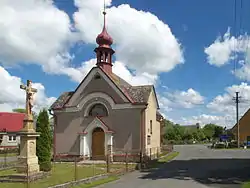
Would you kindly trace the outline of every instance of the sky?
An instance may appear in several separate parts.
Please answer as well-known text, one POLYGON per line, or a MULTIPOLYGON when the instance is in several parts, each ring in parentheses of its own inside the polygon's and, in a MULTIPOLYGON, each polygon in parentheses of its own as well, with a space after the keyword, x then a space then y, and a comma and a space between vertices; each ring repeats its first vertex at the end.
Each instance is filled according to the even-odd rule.
MULTIPOLYGON (((107 22, 107 30, 114 40, 113 48, 116 52, 114 58, 113 72, 120 76, 133 85, 154 84, 156 89, 161 112, 165 118, 182 125, 215 123, 222 126, 231 127, 235 124, 235 104, 233 100, 236 91, 240 92, 241 99, 240 108, 240 117, 247 111, 250 105, 250 42, 249 38, 250 26, 248 18, 250 17, 250 0, 236 1, 236 15, 235 13, 235 0, 209 0, 204 1, 194 0, 185 1, 181 0, 160 0, 156 1, 146 0, 106 0, 107 22)), ((103 8, 104 0, 24 0, 20 1, 12 0, 0 0, 0 111, 10 111, 14 108, 24 107, 25 97, 25 92, 21 90, 19 85, 29 79, 33 81, 33 86, 38 89, 35 99, 34 110, 38 112, 42 108, 50 106, 63 91, 73 91, 96 62, 94 50, 96 46, 95 37, 101 32, 103 24, 103 8)))

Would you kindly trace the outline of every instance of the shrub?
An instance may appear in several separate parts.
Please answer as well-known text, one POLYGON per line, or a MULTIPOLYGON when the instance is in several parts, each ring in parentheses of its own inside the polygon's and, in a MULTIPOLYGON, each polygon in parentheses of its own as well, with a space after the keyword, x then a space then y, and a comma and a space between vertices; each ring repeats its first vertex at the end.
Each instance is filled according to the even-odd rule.
POLYGON ((40 163, 40 170, 45 172, 49 172, 51 170, 52 166, 50 161, 42 163, 40 163))
POLYGON ((214 148, 218 149, 225 148, 226 148, 226 144, 224 143, 216 143, 214 146, 214 148))
POLYGON ((50 133, 50 129, 48 113, 46 109, 43 109, 39 114, 37 121, 36 129, 40 134, 40 135, 37 139, 37 154, 39 162, 40 168, 43 171, 47 171, 51 170, 51 152, 52 138, 50 133))
POLYGON ((228 145, 229 148, 237 148, 238 147, 237 142, 230 142, 228 145))

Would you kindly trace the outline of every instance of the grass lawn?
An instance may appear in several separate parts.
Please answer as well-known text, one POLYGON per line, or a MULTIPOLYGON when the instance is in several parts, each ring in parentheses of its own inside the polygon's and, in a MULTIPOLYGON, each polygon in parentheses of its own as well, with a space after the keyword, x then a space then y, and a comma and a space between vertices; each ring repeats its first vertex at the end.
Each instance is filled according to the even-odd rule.
POLYGON ((88 184, 84 184, 72 187, 73 188, 89 188, 104 184, 109 182, 114 181, 119 179, 119 177, 115 176, 111 176, 109 177, 101 180, 95 181, 93 182, 88 184))
MULTIPOLYGON (((53 166, 52 175, 49 177, 45 179, 40 180, 33 182, 30 183, 30 188, 42 188, 50 186, 64 183, 75 180, 75 171, 74 164, 70 163, 62 163, 60 164, 56 164, 53 166)), ((106 172, 105 170, 100 168, 89 166, 78 166, 77 169, 77 179, 80 179, 104 173, 106 172)), ((1 188, 14 188, 12 187, 19 188, 24 188, 24 184, 26 183, 1 183, 1 188)), ((3 170, 5 171, 0 171, 0 175, 5 175, 14 174, 16 170, 3 170)))
POLYGON ((156 161, 149 165, 149 168, 157 168, 161 165, 165 163, 170 161, 179 155, 179 152, 174 152, 170 153, 167 155, 163 157, 162 157, 156 161))
MULTIPOLYGON (((117 170, 126 169, 126 167, 125 163, 123 164, 110 164, 110 168, 111 172, 117 170)), ((101 168, 105 168, 106 171, 107 165, 105 164, 95 164, 96 167, 101 168)), ((137 164, 128 164, 128 169, 135 169, 136 165, 137 164)))
POLYGON ((250 188, 250 181, 246 182, 242 184, 242 188, 250 188))
POLYGON ((2 154, 1 152, 0 157, 0 158, 9 157, 18 156, 18 154, 16 153, 12 153, 2 154))

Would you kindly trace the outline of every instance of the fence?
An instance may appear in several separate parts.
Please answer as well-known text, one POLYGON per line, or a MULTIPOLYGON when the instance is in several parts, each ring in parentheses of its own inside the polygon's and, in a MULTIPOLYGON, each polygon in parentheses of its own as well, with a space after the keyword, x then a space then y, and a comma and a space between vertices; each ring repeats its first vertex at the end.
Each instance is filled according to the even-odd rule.
POLYGON ((12 166, 15 166, 17 162, 17 158, 19 154, 19 148, 17 147, 0 147, 0 170, 3 169, 5 169, 12 166))
MULTIPOLYGON (((94 160, 88 158, 84 158, 84 161, 82 156, 58 155, 57 160, 50 163, 40 163, 40 170, 43 170, 43 172, 36 175, 32 175, 23 164, 16 164, 15 168, 10 169, 8 170, 10 175, 14 172, 16 168, 22 168, 26 170, 25 173, 26 173, 24 177, 14 177, 15 181, 24 182, 21 184, 19 183, 15 188, 24 187, 28 188, 37 187, 52 187, 56 185, 65 183, 72 185, 70 187, 76 183, 76 182, 81 180, 81 183, 88 183, 104 176, 115 176, 123 174, 134 170, 140 168, 145 168, 147 164, 155 159, 172 151, 173 147, 171 146, 165 146, 161 148, 153 148, 142 151, 134 150, 114 149, 113 152, 106 155, 99 155, 93 156, 94 160), (38 180, 38 179, 47 177, 45 176, 49 177, 45 180, 38 180)), ((0 187, 8 183, 1 181, 4 183, 0 183, 0 187)))

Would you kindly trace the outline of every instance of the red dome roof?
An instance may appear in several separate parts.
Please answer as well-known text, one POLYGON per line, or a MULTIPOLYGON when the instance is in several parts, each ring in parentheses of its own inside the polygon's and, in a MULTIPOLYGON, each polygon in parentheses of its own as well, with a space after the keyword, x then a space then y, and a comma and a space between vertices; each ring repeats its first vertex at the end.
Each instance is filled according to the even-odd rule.
POLYGON ((107 45, 110 46, 113 44, 113 40, 112 38, 108 33, 106 29, 106 19, 105 17, 106 13, 105 11, 103 12, 104 18, 104 23, 102 32, 97 36, 96 41, 99 46, 107 45))
POLYGON ((97 44, 101 45, 99 46, 105 45, 109 45, 109 46, 113 44, 113 40, 112 38, 107 32, 106 28, 104 27, 102 32, 97 36, 96 40, 97 44))

